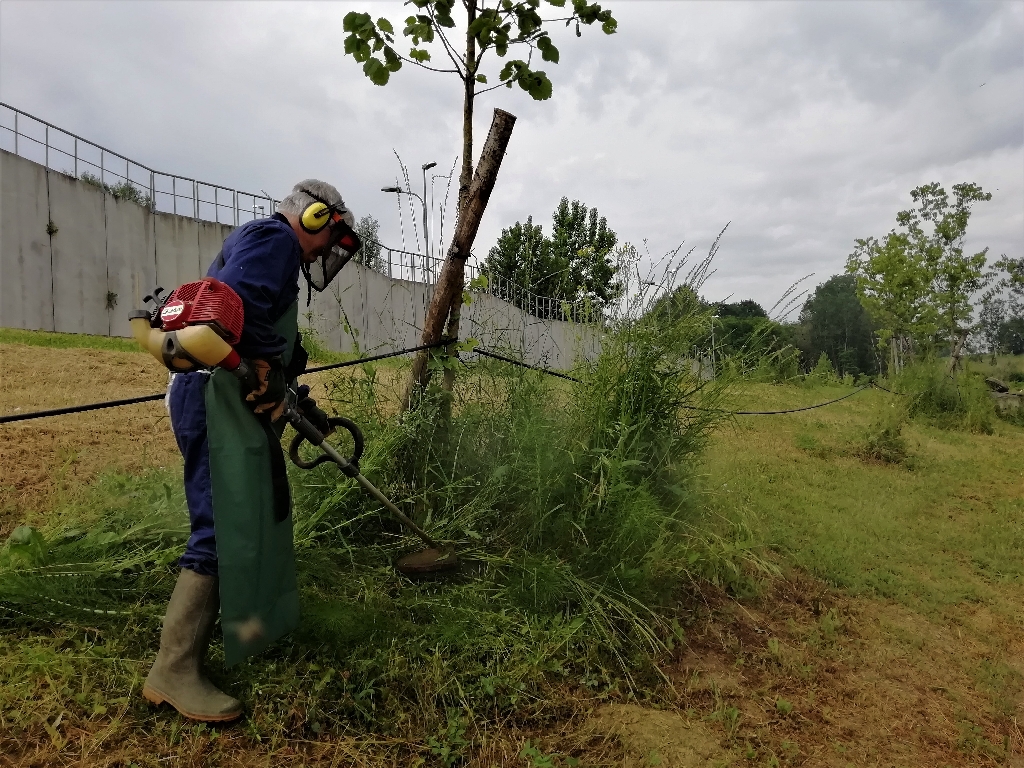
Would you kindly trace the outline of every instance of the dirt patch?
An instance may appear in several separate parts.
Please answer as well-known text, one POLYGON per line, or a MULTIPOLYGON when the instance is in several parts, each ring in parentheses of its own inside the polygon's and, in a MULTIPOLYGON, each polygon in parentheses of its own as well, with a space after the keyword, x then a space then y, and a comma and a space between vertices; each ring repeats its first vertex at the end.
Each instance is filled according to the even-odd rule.
MULTIPOLYGON (((37 522, 40 516, 104 470, 140 471, 150 467, 172 465, 179 460, 162 401, 0 426, 0 535, 18 521, 37 522)), ((88 349, 57 349, 3 343, 0 347, 0 414, 12 414, 157 393, 166 388, 167 372, 145 354, 88 349)))
POLYGON ((875 765, 940 766, 1018 765, 1023 752, 1021 678, 1011 657, 1017 641, 1013 622, 990 614, 979 620, 987 635, 939 619, 931 620, 898 605, 829 593, 815 580, 795 575, 780 581, 756 607, 724 602, 695 625, 686 649, 668 671, 679 693, 678 708, 700 712, 726 735, 724 742, 753 764, 822 766, 875 765), (1006 638, 1008 655, 994 653, 991 632, 1006 638))
POLYGON ((617 739, 625 750, 627 756, 622 768, 657 766, 663 768, 710 768, 729 761, 731 751, 721 748, 720 737, 699 720, 691 720, 681 713, 651 709, 632 704, 612 704, 601 708, 592 715, 586 726, 595 733, 617 739))

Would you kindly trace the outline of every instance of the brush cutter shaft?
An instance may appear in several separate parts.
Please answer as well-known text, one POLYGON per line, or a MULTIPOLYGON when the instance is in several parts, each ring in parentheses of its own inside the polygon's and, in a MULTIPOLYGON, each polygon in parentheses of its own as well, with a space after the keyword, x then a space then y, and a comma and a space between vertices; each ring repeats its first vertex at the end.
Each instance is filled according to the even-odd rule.
POLYGON ((313 424, 294 408, 290 408, 285 412, 285 416, 298 433, 291 444, 289 454, 294 463, 301 468, 308 469, 325 460, 333 461, 345 475, 353 478, 372 496, 384 505, 390 513, 431 548, 441 550, 441 546, 395 505, 359 471, 357 460, 362 451, 362 436, 355 424, 345 419, 338 419, 348 423, 340 424, 352 433, 357 445, 355 461, 343 456, 330 444, 313 424), (305 439, 320 449, 324 454, 311 462, 302 461, 298 455, 298 448, 305 439))

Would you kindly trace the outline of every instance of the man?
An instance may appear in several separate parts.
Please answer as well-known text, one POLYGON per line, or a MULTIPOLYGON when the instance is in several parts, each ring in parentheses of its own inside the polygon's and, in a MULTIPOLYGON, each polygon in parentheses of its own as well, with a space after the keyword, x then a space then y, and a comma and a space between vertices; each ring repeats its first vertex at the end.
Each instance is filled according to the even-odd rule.
MULTIPOLYGON (((168 702, 187 718, 212 722, 234 720, 242 714, 240 702, 216 688, 203 674, 200 667, 220 608, 227 666, 259 652, 298 624, 298 601, 292 544, 291 504, 280 437, 284 422, 275 423, 285 408, 289 383, 305 370, 306 355, 298 340, 298 278, 301 270, 312 287, 322 290, 360 244, 351 229, 353 218, 335 187, 312 178, 296 185, 271 218, 251 221, 232 232, 207 274, 234 288, 244 304, 244 329, 236 350, 257 371, 258 387, 245 393, 234 375, 221 369, 174 375, 168 398, 172 429, 184 460, 185 489, 192 531, 179 565, 181 570, 165 616, 159 652, 142 692, 154 704, 168 702)), ((325 415, 305 393, 296 405, 323 432, 329 431, 325 415)))

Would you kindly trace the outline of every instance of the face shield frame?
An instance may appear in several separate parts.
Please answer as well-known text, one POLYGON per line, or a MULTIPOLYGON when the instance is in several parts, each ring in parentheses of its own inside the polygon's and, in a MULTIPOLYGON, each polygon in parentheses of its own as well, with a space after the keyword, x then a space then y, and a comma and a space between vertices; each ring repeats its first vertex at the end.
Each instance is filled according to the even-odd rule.
POLYGON ((358 235, 348 224, 336 209, 332 214, 331 230, 332 238, 330 247, 325 248, 315 261, 303 264, 303 270, 309 286, 318 292, 323 292, 342 269, 362 247, 362 242, 358 235))

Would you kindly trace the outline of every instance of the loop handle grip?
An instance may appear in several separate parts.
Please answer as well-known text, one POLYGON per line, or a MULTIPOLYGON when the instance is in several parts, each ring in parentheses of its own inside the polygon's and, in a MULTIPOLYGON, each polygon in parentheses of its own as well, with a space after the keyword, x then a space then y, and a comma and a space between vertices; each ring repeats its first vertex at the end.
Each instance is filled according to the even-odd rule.
MULTIPOLYGON (((332 461, 330 455, 323 453, 309 461, 303 460, 299 454, 299 449, 304 440, 318 447, 324 442, 324 437, 309 420, 294 410, 294 415, 289 414, 289 421, 295 428, 297 432, 290 445, 289 456, 293 463, 301 469, 308 470, 326 461, 332 461)), ((347 459, 349 465, 358 471, 358 462, 364 450, 364 439, 360 429, 353 421, 343 417, 329 417, 328 422, 332 428, 342 427, 352 435, 354 443, 353 455, 347 459)))

